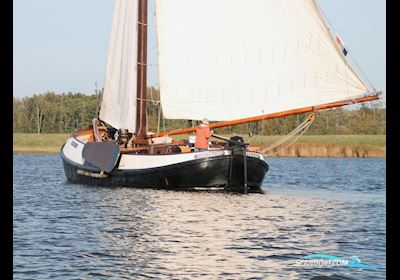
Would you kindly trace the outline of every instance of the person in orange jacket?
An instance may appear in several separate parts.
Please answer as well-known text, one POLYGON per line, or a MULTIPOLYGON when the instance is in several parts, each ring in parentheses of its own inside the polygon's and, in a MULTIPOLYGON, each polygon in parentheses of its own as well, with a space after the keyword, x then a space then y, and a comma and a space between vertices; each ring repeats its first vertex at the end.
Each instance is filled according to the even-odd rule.
POLYGON ((208 127, 209 123, 208 119, 204 118, 199 126, 196 127, 196 139, 194 147, 198 151, 208 150, 208 140, 212 135, 215 132, 208 127))

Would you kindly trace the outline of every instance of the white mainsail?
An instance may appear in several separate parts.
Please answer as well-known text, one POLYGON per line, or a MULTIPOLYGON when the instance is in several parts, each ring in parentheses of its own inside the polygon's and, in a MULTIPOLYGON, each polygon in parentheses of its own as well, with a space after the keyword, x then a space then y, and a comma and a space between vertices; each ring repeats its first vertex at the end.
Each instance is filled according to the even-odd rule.
POLYGON ((317 4, 311 0, 157 0, 156 5, 159 57, 159 73, 162 109, 165 117, 172 119, 201 119, 205 117, 215 121, 231 120, 278 112, 360 97, 368 92, 368 88, 351 67, 330 33, 321 15, 317 4))
POLYGON ((111 35, 106 72, 105 83, 99 118, 117 129, 129 129, 130 132, 134 132, 136 127, 136 107, 137 63, 137 31, 138 9, 138 0, 116 0, 113 18, 111 35))

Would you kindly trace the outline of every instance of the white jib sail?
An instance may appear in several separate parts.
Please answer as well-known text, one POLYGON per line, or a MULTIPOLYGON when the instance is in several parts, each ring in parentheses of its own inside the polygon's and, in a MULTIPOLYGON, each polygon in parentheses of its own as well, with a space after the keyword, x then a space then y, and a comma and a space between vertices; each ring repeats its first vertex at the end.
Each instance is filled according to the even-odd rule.
POLYGON ((105 83, 100 112, 100 119, 118 129, 129 129, 130 132, 134 132, 136 127, 136 107, 137 63, 137 32, 138 4, 138 0, 116 0, 115 8, 113 18, 112 27, 106 71, 105 83))
POLYGON ((369 89, 348 64, 347 59, 336 44, 321 16, 314 0, 157 0, 156 12, 159 48, 159 73, 162 109, 166 118, 177 119, 201 119, 205 117, 216 121, 231 120, 350 99, 364 95, 369 89))

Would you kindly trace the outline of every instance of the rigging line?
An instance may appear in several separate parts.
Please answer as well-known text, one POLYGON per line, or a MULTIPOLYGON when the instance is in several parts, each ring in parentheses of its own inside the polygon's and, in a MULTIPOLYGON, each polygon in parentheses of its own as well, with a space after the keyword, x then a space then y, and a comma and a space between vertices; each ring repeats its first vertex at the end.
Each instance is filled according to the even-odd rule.
POLYGON ((166 132, 165 119, 164 114, 163 116, 163 132, 165 133, 166 132))
POLYGON ((146 113, 146 128, 150 127, 149 126, 148 124, 149 122, 148 113, 146 109, 145 115, 146 113))
MULTIPOLYGON (((374 91, 376 91, 375 87, 372 84, 365 73, 362 69, 357 62, 355 58, 350 51, 351 49, 351 47, 350 49, 346 43, 346 49, 348 50, 348 54, 351 59, 360 71, 363 76, 367 81, 374 91)), ((318 11, 322 14, 324 18, 327 22, 329 24, 328 29, 331 32, 338 34, 333 25, 329 20, 329 19, 324 12, 314 0, 314 2, 315 4, 318 9, 318 11)))
POLYGON ((141 100, 147 102, 151 102, 155 105, 157 105, 161 102, 159 100, 157 101, 158 100, 155 101, 151 99, 143 98, 137 98, 137 100, 141 100))
MULTIPOLYGON (((286 146, 282 148, 281 148, 278 150, 286 149, 295 143, 299 138, 300 137, 304 134, 311 125, 313 121, 310 121, 310 122, 298 136, 290 143, 286 146)), ((274 153, 269 154, 269 156, 272 155, 279 153, 279 151, 277 151, 274 153)))
MULTIPOLYGON (((267 152, 279 146, 288 141, 298 133, 302 130, 309 126, 309 124, 307 123, 303 123, 298 127, 287 135, 283 137, 273 144, 263 149, 262 152, 267 152)), ((307 121, 308 123, 308 120, 307 121)))
POLYGON ((357 62, 354 56, 349 52, 349 57, 350 55, 351 59, 360 71, 363 76, 367 81, 368 83, 375 92, 376 92, 376 88, 374 87, 372 83, 368 78, 368 77, 360 66, 357 62))
POLYGON ((98 103, 98 105, 96 111, 96 118, 100 119, 100 113, 103 97, 104 87, 103 89, 98 91, 96 85, 96 95, 98 95, 97 99, 98 103))
POLYGON ((277 148, 273 148, 277 150, 274 152, 270 152, 273 150, 261 151, 261 152, 269 156, 277 154, 282 150, 286 149, 295 143, 298 139, 298 138, 302 136, 309 127, 308 125, 302 132, 301 134, 297 135, 297 137, 291 142, 287 145, 283 147, 277 148))
MULTIPOLYGON (((158 35, 158 24, 157 9, 154 9, 154 19, 155 25, 154 23, 155 35, 155 47, 157 54, 157 67, 156 69, 158 70, 157 81, 154 86, 154 87, 158 85, 159 97, 159 99, 161 98, 160 76, 160 71, 159 60, 160 62, 159 55, 159 51, 160 47, 158 35)), ((159 111, 160 116, 159 116, 161 119, 161 106, 160 101, 161 100, 158 100, 159 107, 160 113, 159 111)), ((165 118, 163 114, 163 119, 164 133, 165 131, 165 118)))
POLYGON ((158 107, 158 122, 157 129, 157 133, 158 135, 160 130, 161 116, 161 105, 159 102, 158 107))
POLYGON ((153 87, 151 87, 150 90, 151 100, 153 104, 153 105, 157 105, 161 102, 158 100, 159 101, 154 101, 153 91, 153 87))
POLYGON ((295 139, 285 147, 284 146, 285 150, 287 148, 296 142, 307 130, 311 125, 313 122, 313 120, 310 120, 308 124, 307 122, 307 125, 302 129, 303 131, 298 135, 297 135, 295 139))
POLYGON ((287 135, 283 137, 274 143, 272 145, 268 146, 260 151, 261 153, 265 153, 270 151, 276 148, 289 140, 294 137, 297 136, 294 140, 286 146, 283 148, 287 148, 297 141, 300 136, 304 134, 304 133, 313 122, 315 118, 315 114, 314 113, 309 115, 305 121, 304 121, 287 135), (302 131, 301 135, 297 135, 297 134, 301 132, 302 131))

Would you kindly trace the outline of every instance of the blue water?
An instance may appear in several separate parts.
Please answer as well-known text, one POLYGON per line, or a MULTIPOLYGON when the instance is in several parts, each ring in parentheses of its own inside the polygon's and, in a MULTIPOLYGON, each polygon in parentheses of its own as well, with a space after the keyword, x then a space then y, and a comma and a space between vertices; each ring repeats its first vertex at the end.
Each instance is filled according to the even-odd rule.
POLYGON ((318 276, 328 276, 332 279, 385 279, 386 243, 386 167, 384 159, 309 158, 272 158, 267 160, 271 168, 263 184, 264 194, 253 194, 245 195, 205 192, 183 192, 146 189, 91 187, 66 183, 59 155, 14 155, 13 221, 14 233, 13 243, 14 269, 14 279, 314 279, 318 276), (346 267, 302 267, 295 265, 304 255, 320 253, 346 258, 357 256, 364 264, 384 266, 380 269, 361 269, 346 267))

